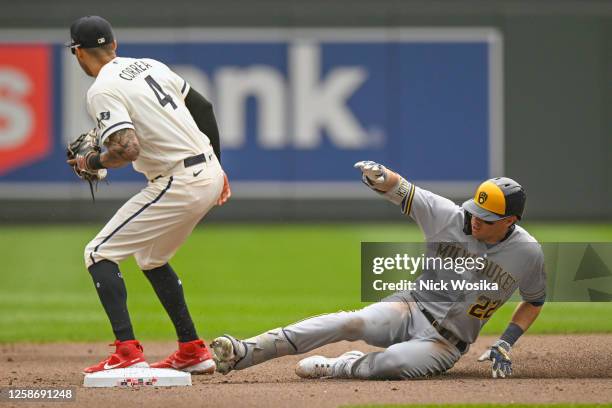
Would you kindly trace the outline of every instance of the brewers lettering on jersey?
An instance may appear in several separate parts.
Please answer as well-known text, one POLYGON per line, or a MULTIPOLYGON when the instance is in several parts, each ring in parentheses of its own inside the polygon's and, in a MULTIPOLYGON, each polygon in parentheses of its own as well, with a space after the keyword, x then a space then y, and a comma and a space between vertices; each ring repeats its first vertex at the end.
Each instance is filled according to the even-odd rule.
POLYGON ((361 340, 385 350, 379 352, 363 353, 359 351, 349 351, 336 358, 313 356, 301 360, 296 367, 296 374, 303 378, 407 379, 435 375, 450 369, 476 339, 482 327, 492 315, 518 288, 523 301, 518 305, 507 328, 498 340, 480 356, 479 361, 491 361, 493 378, 504 377, 512 373, 510 348, 537 317, 545 299, 545 279, 543 255, 540 245, 527 231, 516 224, 522 218, 526 197, 523 188, 512 179, 502 177, 488 180, 481 184, 472 198, 459 206, 445 198, 420 188, 377 163, 366 161, 354 164, 362 173, 362 181, 375 192, 401 207, 402 213, 410 216, 420 227, 427 243, 427 257, 483 257, 484 267, 460 273, 463 280, 471 284, 468 291, 459 285, 442 285, 455 271, 444 269, 441 265, 425 268, 414 290, 395 293, 382 301, 353 312, 341 312, 316 316, 287 326, 270 330, 246 340, 239 340, 229 335, 216 338, 211 344, 218 371, 223 373, 244 369, 271 359, 290 354, 302 354, 327 344, 345 340, 361 340))
POLYGON ((141 344, 136 340, 127 307, 127 291, 118 266, 119 262, 132 256, 151 284, 174 325, 178 341, 178 350, 162 361, 150 365, 155 368, 170 368, 197 374, 214 372, 215 364, 206 345, 198 336, 186 304, 181 281, 168 262, 201 219, 216 205, 222 205, 231 195, 228 180, 220 164, 221 155, 218 130, 211 104, 185 81, 161 62, 146 58, 126 58, 116 56, 117 44, 110 24, 100 16, 87 16, 74 21, 70 29, 71 41, 68 45, 85 73, 96 78, 87 95, 87 108, 95 124, 100 144, 105 147, 103 152, 89 152, 68 162, 82 170, 94 171, 106 168, 118 168, 131 163, 135 170, 143 174, 148 183, 141 191, 124 204, 85 249, 85 261, 115 336, 114 352, 99 363, 85 369, 85 373, 128 367, 149 367, 141 344))

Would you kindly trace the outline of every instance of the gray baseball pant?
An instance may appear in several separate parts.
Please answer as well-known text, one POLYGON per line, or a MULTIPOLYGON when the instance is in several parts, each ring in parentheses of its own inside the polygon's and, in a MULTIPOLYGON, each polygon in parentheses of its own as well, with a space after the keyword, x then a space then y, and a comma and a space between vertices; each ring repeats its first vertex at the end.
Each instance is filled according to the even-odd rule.
POLYGON ((238 363, 235 368, 240 369, 288 354, 300 354, 308 352, 324 345, 344 340, 351 341, 362 340, 371 345, 386 349, 382 351, 367 353, 352 364, 350 377, 361 379, 403 379, 423 377, 438 374, 450 369, 461 356, 460 351, 437 332, 419 309, 417 304, 399 293, 382 302, 376 303, 356 311, 325 314, 306 319, 280 329, 270 331, 244 341, 247 346, 247 356, 238 363))

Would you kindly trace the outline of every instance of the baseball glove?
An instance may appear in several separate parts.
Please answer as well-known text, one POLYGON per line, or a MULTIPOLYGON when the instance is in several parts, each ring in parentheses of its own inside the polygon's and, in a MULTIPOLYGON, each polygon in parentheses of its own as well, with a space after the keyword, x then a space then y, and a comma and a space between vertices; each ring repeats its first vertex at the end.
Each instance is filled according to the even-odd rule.
POLYGON ((88 182, 93 199, 95 202, 94 189, 94 185, 97 189, 98 182, 106 177, 107 173, 107 169, 93 170, 88 169, 87 164, 88 156, 95 153, 100 153, 101 149, 95 129, 93 129, 88 132, 80 135, 67 146, 67 157, 70 165, 78 177, 88 182))

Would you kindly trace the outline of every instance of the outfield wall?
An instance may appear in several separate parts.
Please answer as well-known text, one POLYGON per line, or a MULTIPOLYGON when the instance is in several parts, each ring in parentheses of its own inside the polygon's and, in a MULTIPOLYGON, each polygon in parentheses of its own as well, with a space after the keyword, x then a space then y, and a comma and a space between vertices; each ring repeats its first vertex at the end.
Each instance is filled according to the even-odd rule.
POLYGON ((480 179, 504 174, 519 180, 529 192, 528 214, 535 218, 609 218, 612 214, 612 152, 610 148, 612 93, 612 4, 603 1, 497 2, 410 2, 209 2, 149 2, 146 10, 134 3, 99 6, 89 2, 60 1, 52 7, 43 1, 26 16, 14 5, 4 5, 0 35, 0 79, 5 91, 0 99, 22 123, 21 133, 0 127, 0 217, 5 220, 64 220, 70 213, 81 219, 101 218, 139 187, 139 177, 128 170, 112 173, 110 186, 101 185, 99 196, 107 197, 92 210, 86 202, 89 190, 76 183, 62 163, 62 148, 68 138, 91 124, 83 109, 83 94, 89 83, 60 45, 67 36, 63 27, 78 15, 92 13, 104 15, 115 24, 122 54, 145 55, 167 62, 214 102, 221 130, 224 164, 234 183, 235 200, 218 219, 349 219, 394 217, 395 211, 380 203, 359 184, 351 163, 361 159, 380 160, 428 188, 458 200, 465 198, 480 179), (22 101, 31 112, 17 116, 22 101))

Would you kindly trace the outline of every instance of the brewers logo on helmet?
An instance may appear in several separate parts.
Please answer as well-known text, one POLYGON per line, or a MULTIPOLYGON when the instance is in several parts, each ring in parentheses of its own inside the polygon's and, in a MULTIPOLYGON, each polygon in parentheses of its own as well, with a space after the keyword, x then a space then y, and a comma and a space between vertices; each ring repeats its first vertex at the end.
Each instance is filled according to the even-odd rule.
POLYGON ((462 206, 467 213, 485 221, 496 221, 513 215, 520 219, 522 218, 526 199, 526 194, 522 186, 512 179, 505 177, 497 177, 483 182, 477 189, 473 198, 464 202, 462 206))

